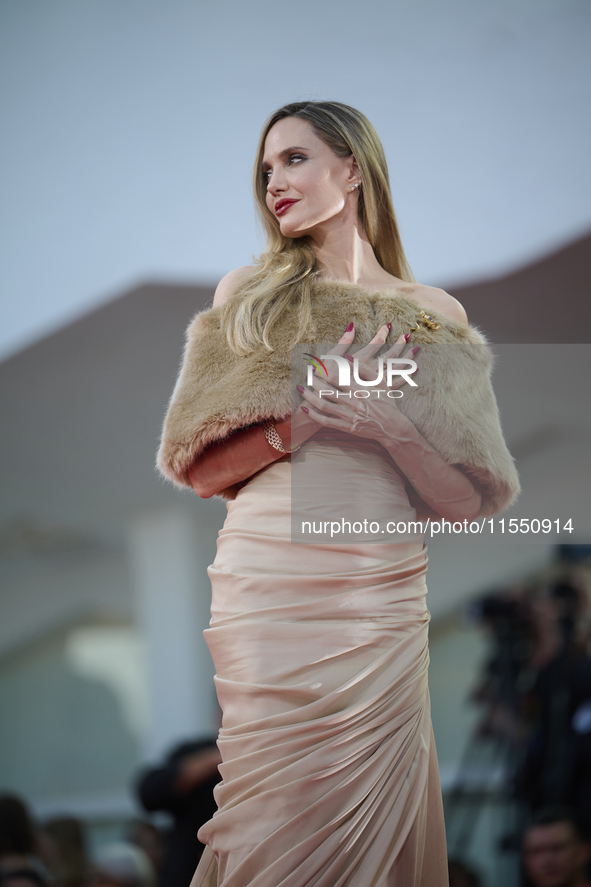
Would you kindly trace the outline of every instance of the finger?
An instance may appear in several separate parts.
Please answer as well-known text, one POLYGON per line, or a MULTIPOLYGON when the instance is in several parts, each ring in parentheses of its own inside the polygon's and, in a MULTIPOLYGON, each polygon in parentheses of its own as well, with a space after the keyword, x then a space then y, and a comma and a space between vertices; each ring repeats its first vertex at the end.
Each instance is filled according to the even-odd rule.
MULTIPOLYGON (((332 389, 336 391, 344 390, 346 384, 341 384, 342 375, 341 368, 337 366, 336 361, 331 360, 327 360, 321 372, 313 374, 311 386, 308 386, 308 391, 312 388, 317 390, 324 389, 332 389)), ((344 361, 347 367, 350 365, 344 361)))
POLYGON ((380 362, 384 356, 374 357, 376 353, 385 343, 391 328, 391 323, 383 324, 369 344, 356 351, 354 356, 357 362, 357 377, 365 381, 375 380, 379 377, 380 371, 380 362))
POLYGON ((313 407, 317 412, 335 417, 349 418, 354 412, 353 406, 350 398, 337 396, 341 389, 333 390, 321 387, 317 390, 308 390, 304 396, 308 408, 313 407))
POLYGON ((345 354, 348 348, 353 343, 355 336, 355 332, 354 323, 351 321, 348 325, 344 333, 337 344, 330 349, 328 353, 333 354, 341 355, 345 354))
POLYGON ((341 420, 322 412, 320 412, 310 405, 300 408, 313 420, 324 426, 339 428, 345 427, 346 423, 341 420))
POLYGON ((361 387, 365 388, 367 386, 360 386, 358 382, 372 382, 377 385, 382 379, 384 374, 384 365, 383 358, 380 356, 364 360, 357 359, 352 371, 352 378, 350 387, 358 390, 361 387))
MULTIPOLYGON (((415 358, 420 350, 420 346, 414 346, 408 349, 397 359, 400 360, 406 360, 411 361, 415 364, 414 368, 408 365, 400 364, 400 369, 404 370, 409 375, 413 375, 418 369, 415 358)), ((407 380, 402 376, 395 376, 392 380, 391 388, 399 388, 406 383, 407 380)))
POLYGON ((338 401, 337 393, 338 389, 325 379, 319 379, 314 376, 313 383, 313 388, 303 388, 303 386, 297 386, 298 390, 304 399, 310 403, 317 404, 320 399, 325 400, 329 399, 334 402, 338 401))
POLYGON ((392 324, 388 323, 382 325, 376 334, 369 343, 356 351, 355 355, 360 361, 365 362, 373 357, 386 342, 392 324))
POLYGON ((387 352, 382 356, 386 358, 391 357, 399 357, 405 349, 407 349, 405 355, 410 352, 413 346, 411 345, 407 345, 409 333, 400 336, 387 352))
POLYGON ((309 409, 312 408, 317 412, 335 418, 339 418, 344 428, 347 423, 350 425, 356 411, 355 406, 358 410, 362 405, 356 400, 354 405, 350 398, 337 396, 337 391, 327 388, 323 389, 320 385, 319 391, 304 390, 302 395, 306 402, 305 406, 309 409))
MULTIPOLYGON (((329 349, 326 353, 342 356, 346 353, 353 343, 355 336, 355 332, 354 323, 351 321, 347 326, 345 331, 336 345, 329 349)), ((330 381, 333 376, 336 382, 336 369, 331 361, 325 366, 321 372, 325 382, 330 381), (323 374, 325 370, 327 375, 323 374)), ((315 379, 317 376, 317 370, 315 366, 313 372, 315 379)))

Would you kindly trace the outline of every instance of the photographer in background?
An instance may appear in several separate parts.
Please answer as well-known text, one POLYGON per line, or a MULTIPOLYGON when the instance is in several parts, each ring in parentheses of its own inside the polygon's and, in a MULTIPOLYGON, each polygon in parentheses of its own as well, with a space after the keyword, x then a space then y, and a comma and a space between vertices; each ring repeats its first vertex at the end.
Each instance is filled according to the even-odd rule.
POLYGON ((168 837, 163 863, 159 876, 159 887, 182 887, 189 884, 204 848, 197 838, 197 832, 203 823, 210 819, 217 808, 213 796, 213 789, 221 779, 218 769, 221 759, 215 740, 204 740, 184 743, 173 749, 162 766, 149 769, 142 773, 136 783, 136 790, 141 803, 148 812, 165 811, 172 815, 174 823, 168 837))

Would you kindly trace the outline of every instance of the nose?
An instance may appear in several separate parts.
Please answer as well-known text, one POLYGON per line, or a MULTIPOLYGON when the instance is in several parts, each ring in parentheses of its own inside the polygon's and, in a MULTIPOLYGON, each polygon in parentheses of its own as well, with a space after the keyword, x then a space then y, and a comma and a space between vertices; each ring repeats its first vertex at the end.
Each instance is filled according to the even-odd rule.
POLYGON ((267 189, 271 195, 276 196, 287 188, 281 167, 279 166, 272 170, 268 176, 267 189))

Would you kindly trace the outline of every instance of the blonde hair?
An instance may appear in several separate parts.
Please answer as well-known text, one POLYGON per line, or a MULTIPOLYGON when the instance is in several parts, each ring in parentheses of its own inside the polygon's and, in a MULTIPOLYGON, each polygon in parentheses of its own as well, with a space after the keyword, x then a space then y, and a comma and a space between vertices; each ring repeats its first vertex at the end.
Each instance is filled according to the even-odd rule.
POLYGON ((316 134, 338 157, 354 156, 360 171, 362 184, 359 193, 358 213, 365 232, 380 265, 388 272, 404 280, 413 280, 402 246, 392 202, 387 164, 382 144, 373 126, 361 112, 345 104, 331 101, 307 101, 288 104, 272 113, 263 127, 255 159, 253 181, 256 205, 267 236, 266 249, 256 261, 256 269, 240 287, 240 299, 227 301, 223 318, 227 323, 229 345, 238 354, 249 354, 257 344, 263 344, 272 352, 271 338, 274 324, 284 311, 298 299, 299 321, 297 342, 309 340, 314 334, 312 311, 312 283, 317 267, 314 251, 308 237, 290 238, 282 234, 276 216, 266 207, 267 181, 262 168, 265 140, 272 127, 280 120, 293 117, 308 121, 316 134))

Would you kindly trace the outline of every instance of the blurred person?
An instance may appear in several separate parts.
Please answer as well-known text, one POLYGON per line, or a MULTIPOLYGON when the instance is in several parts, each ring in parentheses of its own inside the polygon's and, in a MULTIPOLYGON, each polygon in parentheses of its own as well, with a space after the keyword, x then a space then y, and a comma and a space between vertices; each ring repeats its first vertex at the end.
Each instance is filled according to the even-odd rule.
POLYGON ((79 820, 73 817, 56 817, 44 822, 40 830, 41 847, 40 852, 44 862, 51 873, 56 884, 60 887, 82 887, 86 880, 88 872, 88 864, 83 826, 79 820))
POLYGON ((216 743, 211 739, 199 741, 185 742, 173 749, 162 766, 149 768, 140 774, 136 782, 137 794, 142 805, 148 812, 167 811, 173 818, 173 825, 167 836, 164 858, 159 872, 158 887, 182 887, 189 884, 204 849, 197 837, 197 830, 214 815, 217 808, 212 791, 221 779, 218 769, 221 759, 216 743))
POLYGON ((156 873, 158 882, 160 882, 160 875, 166 849, 167 841, 167 835, 158 826, 146 820, 139 819, 132 822, 128 827, 126 831, 126 841, 131 844, 138 847, 146 853, 152 864, 156 873))
POLYGON ((449 887, 480 887, 480 880, 477 874, 469 867, 459 860, 455 859, 450 859, 448 864, 449 878, 449 887))
POLYGON ((0 870, 0 887, 45 887, 45 885, 52 883, 43 879, 37 872, 30 868, 22 869, 11 870, 4 873, 0 870))
MULTIPOLYGON (((156 878, 154 868, 147 855, 137 847, 125 842, 116 842, 104 846, 97 853, 91 866, 89 884, 93 887, 156 887, 156 878)), ((184 887, 180 883, 177 887, 184 887)))
POLYGON ((572 813, 564 808, 547 808, 538 812, 524 831, 522 846, 522 866, 527 879, 527 887, 591 887, 591 883, 587 878, 586 869, 590 854, 589 844, 584 838, 572 813))
POLYGON ((523 765, 517 779, 519 793, 533 811, 551 805, 566 805, 573 807, 585 830, 587 837, 591 837, 591 663, 586 648, 586 630, 581 632, 582 615, 586 615, 586 595, 570 581, 569 577, 564 577, 533 603, 531 610, 536 629, 535 636, 540 642, 534 649, 530 660, 532 679, 527 701, 529 728, 523 765))
POLYGON ((520 680, 526 665, 531 646, 532 629, 529 617, 529 610, 524 599, 523 587, 519 584, 512 585, 477 600, 469 607, 472 618, 476 617, 487 636, 490 646, 490 653, 486 660, 481 677, 471 693, 471 700, 484 709, 476 731, 477 738, 497 738, 513 747, 523 741, 523 728, 520 693, 520 680))
POLYGON ((9 794, 0 795, 0 880, 2 887, 43 887, 50 882, 50 877, 38 855, 38 845, 35 827, 26 805, 19 797, 9 794))

